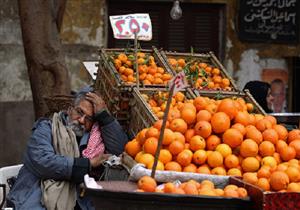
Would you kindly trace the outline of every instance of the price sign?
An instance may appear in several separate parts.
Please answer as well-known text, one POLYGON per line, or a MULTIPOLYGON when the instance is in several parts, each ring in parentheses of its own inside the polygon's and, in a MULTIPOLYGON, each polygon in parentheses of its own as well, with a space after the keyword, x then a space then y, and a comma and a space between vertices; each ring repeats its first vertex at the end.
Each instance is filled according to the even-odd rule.
POLYGON ((110 22, 113 30, 114 36, 114 38, 119 39, 135 39, 135 32, 137 35, 137 39, 140 40, 148 41, 152 39, 152 27, 150 18, 149 14, 127 14, 129 15, 111 16, 110 17, 110 22))
POLYGON ((174 94, 179 91, 183 90, 187 87, 188 87, 187 81, 186 80, 184 71, 182 71, 178 73, 170 82, 170 86, 174 85, 174 89, 173 94, 174 94))

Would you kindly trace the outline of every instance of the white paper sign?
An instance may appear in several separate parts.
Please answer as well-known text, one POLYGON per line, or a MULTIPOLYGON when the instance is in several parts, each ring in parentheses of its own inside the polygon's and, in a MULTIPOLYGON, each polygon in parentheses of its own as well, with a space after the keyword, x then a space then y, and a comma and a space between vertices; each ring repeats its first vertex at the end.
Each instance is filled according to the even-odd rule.
POLYGON ((97 79, 96 78, 97 71, 98 69, 96 65, 98 64, 98 61, 84 61, 83 63, 86 69, 89 73, 93 80, 97 79))
POLYGON ((170 82, 170 86, 174 85, 174 89, 173 94, 174 94, 179 91, 183 90, 187 87, 188 87, 187 81, 186 80, 184 71, 182 71, 178 73, 170 82))
POLYGON ((110 16, 110 22, 113 30, 114 36, 114 38, 119 39, 135 39, 134 34, 136 31, 138 40, 141 40, 148 41, 152 39, 152 27, 150 18, 149 14, 130 14, 126 15, 110 16))

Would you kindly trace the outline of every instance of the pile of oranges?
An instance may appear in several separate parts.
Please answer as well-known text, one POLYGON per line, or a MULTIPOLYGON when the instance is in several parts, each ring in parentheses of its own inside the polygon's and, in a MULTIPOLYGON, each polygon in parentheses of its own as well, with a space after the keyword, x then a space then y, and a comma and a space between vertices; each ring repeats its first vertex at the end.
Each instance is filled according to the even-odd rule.
MULTIPOLYGON (((174 103, 170 109, 164 134, 158 162, 157 166, 157 170, 168 170, 220 175, 242 176, 244 180, 260 187, 265 190, 282 191, 295 191, 300 192, 300 129, 295 129, 289 132, 283 125, 277 124, 276 118, 269 115, 265 116, 260 114, 250 113, 251 106, 246 103, 243 98, 227 98, 220 100, 216 100, 206 97, 199 96, 194 99, 186 99, 183 94, 178 94, 174 103)), ((159 136, 162 124, 162 120, 158 120, 153 126, 141 130, 132 141, 128 142, 124 150, 138 162, 143 164, 150 170, 153 164, 159 136)))
POLYGON ((168 61, 174 71, 179 72, 183 70, 184 70, 190 85, 197 89, 222 90, 227 91, 231 91, 232 87, 229 79, 223 76, 219 68, 212 66, 207 63, 195 60, 193 61, 188 62, 183 58, 179 58, 177 59, 173 58, 169 58, 168 61))
MULTIPOLYGON (((139 79, 142 84, 147 85, 166 85, 172 77, 172 75, 165 71, 165 69, 157 65, 153 56, 142 52, 137 52, 137 59, 139 75, 139 79)), ((115 67, 121 76, 121 79, 128 84, 132 84, 136 83, 136 74, 134 69, 135 55, 127 55, 124 53, 120 53, 112 58, 115 67)))
POLYGON ((138 184, 138 192, 155 192, 160 193, 181 194, 194 195, 217 196, 231 197, 240 198, 244 198, 248 196, 248 193, 246 189, 232 184, 227 185, 224 189, 216 188, 213 182, 209 180, 205 180, 198 182, 194 180, 190 180, 186 182, 180 184, 176 184, 169 182, 163 184, 162 187, 158 186, 156 180, 148 176, 144 176, 139 179, 138 184))

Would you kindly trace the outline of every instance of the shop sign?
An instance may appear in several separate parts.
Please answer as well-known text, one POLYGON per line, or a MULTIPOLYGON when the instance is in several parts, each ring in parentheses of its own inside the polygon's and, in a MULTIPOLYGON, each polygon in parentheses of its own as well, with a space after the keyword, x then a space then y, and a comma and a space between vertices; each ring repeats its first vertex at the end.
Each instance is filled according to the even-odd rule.
POLYGON ((296 43, 299 41, 300 13, 300 0, 240 0, 238 8, 239 8, 238 21, 238 31, 239 37, 242 41, 263 42, 286 43, 296 43))
POLYGON ((129 15, 124 15, 110 16, 110 22, 113 30, 114 38, 119 39, 135 39, 135 32, 138 40, 148 41, 152 39, 152 27, 150 18, 149 14, 127 14, 129 15))

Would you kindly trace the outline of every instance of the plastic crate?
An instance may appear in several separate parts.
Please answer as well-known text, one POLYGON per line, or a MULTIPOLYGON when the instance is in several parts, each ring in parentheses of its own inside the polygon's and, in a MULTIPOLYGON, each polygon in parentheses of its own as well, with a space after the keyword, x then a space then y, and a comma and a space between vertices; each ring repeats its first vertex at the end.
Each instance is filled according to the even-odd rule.
MULTIPOLYGON (((221 63, 214 54, 213 52, 203 53, 183 53, 164 51, 160 51, 161 54, 165 61, 165 62, 173 72, 174 75, 178 72, 173 68, 179 68, 173 66, 169 63, 169 59, 172 58, 176 59, 182 58, 188 61, 187 63, 191 64, 191 65, 195 63, 205 63, 209 65, 214 68, 218 68, 220 70, 220 74, 222 78, 226 78, 228 79, 230 83, 229 88, 230 86, 230 90, 227 90, 227 92, 238 92, 239 90, 233 80, 227 72, 223 65, 221 63)), ((193 88, 198 89, 200 88, 204 90, 215 90, 210 88, 209 89, 206 85, 209 83, 204 83, 207 84, 200 87, 195 87, 195 86, 189 77, 187 80, 192 89, 193 88)), ((194 75, 193 78, 195 80, 199 77, 194 75)), ((199 72, 200 74, 202 70, 199 66, 199 72)), ((218 88, 218 90, 223 90, 220 88, 218 88)), ((191 71, 189 67, 189 71, 191 71)))

